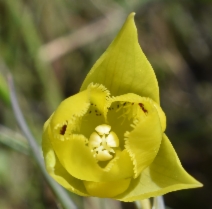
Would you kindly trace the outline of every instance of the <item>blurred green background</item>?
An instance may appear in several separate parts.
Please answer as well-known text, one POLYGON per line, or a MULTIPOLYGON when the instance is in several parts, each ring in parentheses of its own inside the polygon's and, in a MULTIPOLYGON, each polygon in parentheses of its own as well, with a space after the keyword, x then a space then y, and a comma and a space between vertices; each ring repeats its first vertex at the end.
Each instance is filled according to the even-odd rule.
MULTIPOLYGON (((203 188, 190 190, 178 191, 165 195, 166 205, 173 209, 212 209, 212 71, 212 0, 125 0, 34 0, 0 0, 0 209, 54 209, 60 207, 51 191, 45 182, 36 164, 29 155, 27 144, 17 125, 11 108, 6 78, 9 72, 13 75, 21 108, 28 123, 36 139, 41 143, 42 125, 59 103, 63 99, 78 92, 84 78, 94 63, 107 47, 119 30, 130 12, 136 12, 135 21, 138 29, 140 45, 155 70, 160 85, 161 104, 167 116, 167 133, 177 152, 185 169, 192 175, 204 184, 203 188)), ((71 195, 80 205, 89 208, 120 208, 120 204, 116 202, 99 202, 94 198, 83 200, 75 195, 71 195)), ((133 204, 121 204, 124 209, 134 208, 133 204)))

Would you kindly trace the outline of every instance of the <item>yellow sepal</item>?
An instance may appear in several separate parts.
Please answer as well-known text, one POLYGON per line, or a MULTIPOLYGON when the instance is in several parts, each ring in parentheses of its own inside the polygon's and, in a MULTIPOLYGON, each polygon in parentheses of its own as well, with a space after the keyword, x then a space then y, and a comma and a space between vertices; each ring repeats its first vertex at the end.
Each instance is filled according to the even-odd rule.
POLYGON ((157 81, 153 70, 151 66, 146 57, 142 51, 138 42, 137 30, 134 21, 134 17, 135 13, 131 13, 128 17, 122 28, 115 39, 108 48, 105 52, 98 60, 92 68, 85 79, 81 87, 81 91, 85 90, 91 82, 98 83, 103 85, 110 91, 112 96, 116 96, 128 93, 134 93, 141 96, 150 98, 159 104, 159 90, 157 81))
POLYGON ((145 199, 151 197, 159 196, 173 191, 184 189, 195 188, 203 186, 185 171, 181 164, 177 155, 174 149, 167 136, 164 134, 160 149, 155 159, 151 165, 141 173, 141 175, 136 179, 132 180, 131 184, 127 191, 121 195, 116 197, 118 199, 122 201, 132 201, 145 199))

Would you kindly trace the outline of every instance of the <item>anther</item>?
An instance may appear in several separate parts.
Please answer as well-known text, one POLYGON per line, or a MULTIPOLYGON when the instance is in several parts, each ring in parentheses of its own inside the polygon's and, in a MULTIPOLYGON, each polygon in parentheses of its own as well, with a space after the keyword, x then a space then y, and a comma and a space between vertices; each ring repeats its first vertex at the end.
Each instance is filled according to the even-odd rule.
POLYGON ((89 146, 91 149, 91 153, 97 153, 93 155, 96 160, 99 161, 107 161, 113 158, 115 151, 112 149, 119 146, 119 140, 115 132, 111 131, 111 126, 106 124, 103 124, 98 126, 95 129, 96 132, 93 132, 90 137, 89 140, 89 146))

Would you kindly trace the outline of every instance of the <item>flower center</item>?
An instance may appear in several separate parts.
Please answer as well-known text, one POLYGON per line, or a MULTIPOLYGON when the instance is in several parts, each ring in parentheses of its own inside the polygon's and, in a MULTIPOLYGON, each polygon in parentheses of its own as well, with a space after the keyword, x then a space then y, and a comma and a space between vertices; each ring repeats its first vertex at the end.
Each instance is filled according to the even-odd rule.
POLYGON ((104 124, 97 126, 95 129, 96 132, 94 132, 90 135, 89 142, 88 144, 94 157, 97 161, 106 161, 112 159, 115 152, 113 148, 118 147, 119 147, 119 141, 118 136, 114 133, 116 132, 110 131, 112 126, 105 124, 104 124))

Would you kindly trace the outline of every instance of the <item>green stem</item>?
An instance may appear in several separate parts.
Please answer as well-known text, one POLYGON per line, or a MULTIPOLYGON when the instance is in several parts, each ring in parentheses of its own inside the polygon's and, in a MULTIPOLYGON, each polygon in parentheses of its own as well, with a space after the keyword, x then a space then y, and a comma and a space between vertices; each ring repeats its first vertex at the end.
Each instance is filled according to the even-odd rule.
POLYGON ((39 147, 36 141, 32 135, 27 125, 19 106, 16 95, 13 80, 11 75, 8 76, 8 81, 10 92, 10 96, 13 110, 17 121, 23 133, 27 139, 30 147, 31 149, 32 155, 36 161, 39 167, 45 178, 52 190, 58 198, 65 209, 77 209, 77 208, 64 189, 52 179, 50 177, 46 171, 45 166, 43 160, 41 156, 39 147))
POLYGON ((153 208, 151 209, 165 209, 165 204, 164 203, 163 196, 158 196, 154 198, 153 203, 153 208))
POLYGON ((139 209, 151 209, 151 206, 150 199, 143 199, 145 200, 135 201, 136 208, 139 209))

